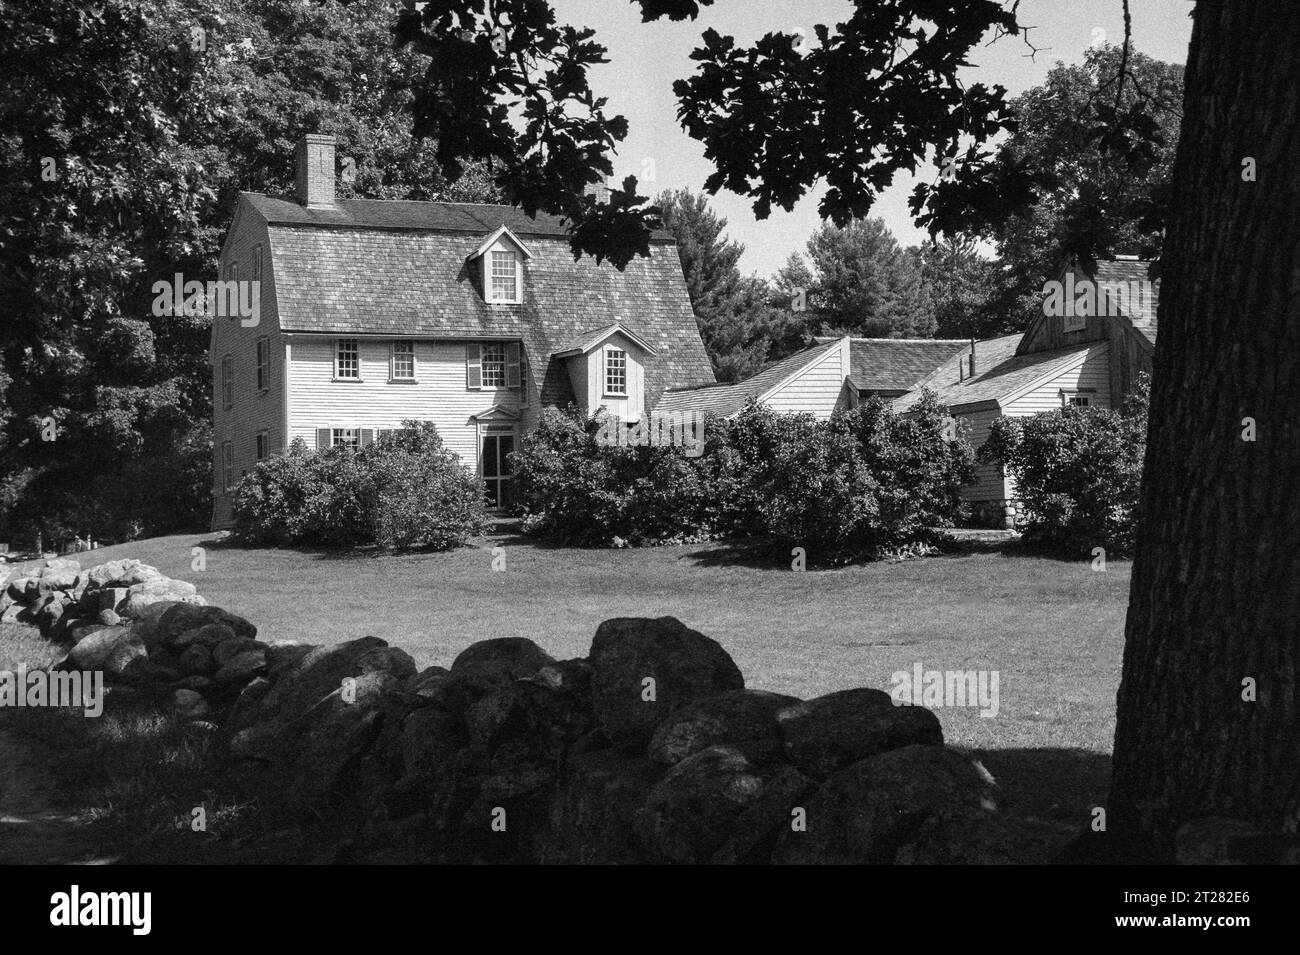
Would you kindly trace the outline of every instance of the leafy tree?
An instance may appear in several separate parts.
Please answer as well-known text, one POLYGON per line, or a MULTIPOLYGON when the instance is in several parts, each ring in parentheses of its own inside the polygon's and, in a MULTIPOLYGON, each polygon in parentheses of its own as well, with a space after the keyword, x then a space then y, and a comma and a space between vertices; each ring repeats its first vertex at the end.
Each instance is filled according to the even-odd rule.
POLYGON ((997 279, 999 265, 977 254, 975 241, 967 236, 953 239, 947 238, 925 243, 910 250, 921 262, 923 284, 934 311, 936 338, 989 337, 986 316, 990 284, 997 279))
POLYGON ((688 291, 702 337, 718 378, 723 381, 741 380, 756 371, 768 357, 771 333, 778 316, 769 303, 768 284, 759 278, 742 276, 737 265, 745 247, 724 237, 726 221, 711 210, 706 197, 684 190, 663 192, 657 199, 665 226, 675 237, 688 291))
POLYGON ((1022 330, 1040 309, 1042 285, 1073 255, 1086 260, 1119 252, 1158 258, 1181 113, 1182 67, 1157 61, 1134 50, 1126 58, 1127 82, 1119 86, 1117 79, 1124 49, 1111 46, 1090 49, 1082 65, 1056 64, 1043 83, 1011 101, 1019 125, 1001 149, 1004 161, 1032 171, 1033 184, 1027 202, 995 212, 974 226, 997 245, 1001 269, 994 274, 980 330, 987 335, 1022 330), (1143 110, 1150 140, 1132 148, 1114 148, 1097 125, 1095 110, 1111 115, 1116 111, 1143 110))
MULTIPOLYGON (((821 334, 850 334, 871 337, 932 337, 935 327, 933 308, 923 277, 920 256, 902 247, 880 218, 852 221, 843 227, 825 222, 808 241, 807 250, 812 269, 812 282, 803 301, 807 309, 803 324, 807 332, 821 334)), ((801 274, 799 265, 795 265, 781 277, 788 284, 801 274)))
POLYGON ((238 190, 288 193, 292 184, 292 146, 301 132, 336 131, 346 166, 341 194, 489 199, 497 193, 480 171, 471 168, 451 187, 433 159, 434 147, 414 140, 407 112, 421 68, 417 55, 392 51, 392 10, 379 0, 353 5, 225 0, 217 6, 192 0, 97 0, 92 2, 13 0, 0 7, 0 51, 7 65, 0 91, 0 294, 7 305, 0 346, 0 527, 19 540, 43 528, 46 541, 81 532, 112 539, 202 526, 209 518, 208 490, 195 474, 210 471, 208 325, 204 317, 152 316, 150 285, 160 277, 212 275, 238 190))

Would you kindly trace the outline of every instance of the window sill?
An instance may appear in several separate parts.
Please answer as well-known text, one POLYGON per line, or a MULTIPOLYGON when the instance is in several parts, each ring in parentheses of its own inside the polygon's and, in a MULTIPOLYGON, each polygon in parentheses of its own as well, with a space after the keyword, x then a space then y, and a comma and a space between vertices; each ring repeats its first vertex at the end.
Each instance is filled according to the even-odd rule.
POLYGON ((331 378, 332 382, 362 383, 364 383, 364 379, 359 378, 343 377, 335 376, 331 378))
POLYGON ((604 398, 625 399, 629 397, 626 393, 612 393, 606 392, 603 396, 604 398))
POLYGON ((413 385, 417 385, 420 383, 418 379, 412 378, 394 378, 391 377, 387 380, 389 384, 413 385))

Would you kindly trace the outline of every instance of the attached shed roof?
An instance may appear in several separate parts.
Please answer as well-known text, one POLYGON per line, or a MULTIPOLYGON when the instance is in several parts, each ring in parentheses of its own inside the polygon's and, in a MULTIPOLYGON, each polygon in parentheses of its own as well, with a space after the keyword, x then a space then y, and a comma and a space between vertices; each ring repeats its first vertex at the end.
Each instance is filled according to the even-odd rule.
POLYGON ((976 375, 959 381, 962 362, 968 359, 969 348, 958 353, 925 378, 917 382, 913 390, 893 402, 894 411, 906 411, 915 405, 925 389, 935 392, 941 405, 957 410, 970 410, 971 406, 997 404, 1039 379, 1067 366, 1099 344, 1094 342, 1057 350, 1020 355, 1015 354, 1021 334, 976 342, 976 375))
POLYGON ((614 334, 621 333, 631 340, 650 355, 656 355, 656 350, 637 334, 621 322, 616 322, 584 333, 557 348, 553 355, 557 357, 567 357, 572 355, 585 354, 596 348, 614 334))
POLYGON ((833 339, 810 346, 783 359, 767 365, 754 375, 742 382, 713 385, 690 389, 676 389, 665 392, 655 409, 659 412, 694 411, 713 413, 723 417, 729 417, 739 412, 751 399, 759 400, 799 372, 815 363, 835 349, 841 340, 833 339))
POLYGON ((853 384, 861 391, 886 392, 904 392, 957 352, 969 346, 969 340, 851 338, 850 343, 850 365, 853 384))

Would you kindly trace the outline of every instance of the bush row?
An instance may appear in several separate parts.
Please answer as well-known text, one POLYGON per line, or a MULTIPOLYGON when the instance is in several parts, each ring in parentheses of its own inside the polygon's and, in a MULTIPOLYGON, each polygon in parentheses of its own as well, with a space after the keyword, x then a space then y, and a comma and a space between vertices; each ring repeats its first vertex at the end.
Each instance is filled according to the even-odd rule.
POLYGON ((249 545, 339 547, 366 545, 403 548, 421 546, 447 550, 482 532, 486 519, 483 483, 445 446, 431 422, 406 421, 402 429, 383 433, 375 443, 355 451, 342 447, 321 451, 309 450, 301 439, 295 440, 287 454, 262 461, 236 487, 232 535, 249 545))
POLYGON ((950 523, 960 510, 959 489, 972 475, 974 455, 965 440, 952 434, 937 403, 928 396, 906 417, 892 413, 885 402, 875 398, 822 422, 807 414, 783 414, 752 404, 729 422, 711 418, 705 424, 703 453, 692 457, 676 446, 601 441, 611 428, 603 412, 587 420, 575 411, 544 410, 538 429, 524 438, 514 460, 525 530, 565 544, 638 545, 722 537, 748 539, 782 553, 803 546, 812 562, 841 562, 886 546, 916 539, 924 527, 950 523))

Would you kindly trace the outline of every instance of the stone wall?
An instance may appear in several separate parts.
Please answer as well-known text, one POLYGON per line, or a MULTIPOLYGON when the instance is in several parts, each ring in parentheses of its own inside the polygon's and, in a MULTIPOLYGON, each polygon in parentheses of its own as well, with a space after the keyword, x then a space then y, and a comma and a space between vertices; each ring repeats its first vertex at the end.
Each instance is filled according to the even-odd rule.
POLYGON ((63 566, 13 584, 27 614, 69 576, 85 578, 85 588, 48 630, 72 645, 59 668, 104 669, 119 692, 148 696, 181 717, 211 723, 218 755, 260 799, 311 825, 356 833, 332 853, 339 859, 372 862, 670 863, 856 863, 998 861, 1005 841, 994 780, 977 763, 945 746, 938 718, 922 707, 898 706, 880 689, 851 689, 806 701, 745 686, 742 673, 721 645, 671 617, 609 619, 599 625, 586 658, 555 661, 530 639, 506 638, 477 642, 460 653, 450 667, 418 670, 409 654, 373 636, 324 647, 260 641, 255 625, 195 597, 130 605, 130 588, 155 579, 142 565, 119 562, 82 573, 63 566), (129 593, 116 621, 57 626, 64 617, 81 622, 94 603, 86 594, 121 589, 129 593))

